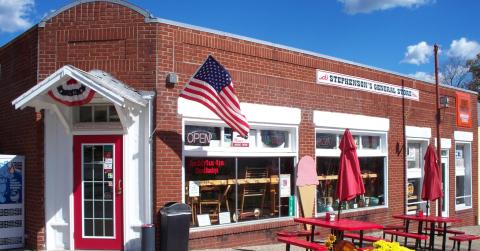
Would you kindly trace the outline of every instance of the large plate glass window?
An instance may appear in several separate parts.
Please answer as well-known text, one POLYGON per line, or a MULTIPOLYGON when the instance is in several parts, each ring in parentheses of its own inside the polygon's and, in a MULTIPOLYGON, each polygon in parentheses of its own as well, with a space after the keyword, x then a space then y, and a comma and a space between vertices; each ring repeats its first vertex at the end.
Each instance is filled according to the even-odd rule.
POLYGON ((471 143, 457 143, 455 151, 455 165, 456 187, 456 191, 455 204, 457 210, 465 208, 471 208, 472 204, 472 179, 471 156, 471 143))
POLYGON ((319 184, 317 191, 317 213, 323 213, 328 211, 337 210, 340 205, 343 210, 358 210, 364 208, 368 208, 386 205, 386 158, 387 154, 386 139, 386 133, 378 132, 373 132, 351 131, 357 147, 357 154, 359 157, 360 166, 366 191, 364 195, 355 198, 341 205, 335 199, 335 192, 338 175, 340 150, 339 146, 344 130, 327 130, 317 129, 316 136, 316 147, 317 169, 319 184))
POLYGON ((407 162, 407 167, 406 202, 406 210, 407 214, 413 214, 420 210, 426 211, 426 202, 421 199, 421 192, 423 181, 424 157, 428 144, 428 140, 407 140, 406 158, 407 162))
POLYGON ((294 194, 294 161, 293 157, 202 157, 185 157, 186 202, 193 208, 192 226, 203 226, 225 224, 289 216, 293 216, 293 205, 289 205, 290 196, 294 194))
POLYGON ((229 128, 221 125, 196 123, 187 123, 184 128, 184 144, 185 202, 191 206, 192 210, 191 227, 205 227, 213 225, 225 225, 245 222, 294 216, 295 174, 294 170, 296 153, 292 151, 293 147, 295 128, 255 126, 250 130, 248 137, 243 138, 229 128))

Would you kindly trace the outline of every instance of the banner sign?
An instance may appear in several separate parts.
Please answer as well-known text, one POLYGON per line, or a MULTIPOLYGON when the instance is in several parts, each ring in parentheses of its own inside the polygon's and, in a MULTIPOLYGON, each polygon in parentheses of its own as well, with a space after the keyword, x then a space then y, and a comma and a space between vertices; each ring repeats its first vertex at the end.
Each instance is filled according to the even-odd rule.
POLYGON ((456 93, 456 116, 457 126, 461 127, 470 128, 471 128, 472 122, 472 117, 471 115, 472 111, 472 107, 470 97, 470 95, 465 93, 457 92, 456 93))
POLYGON ((24 246, 24 165, 24 157, 16 155, 0 155, 0 224, 0 250, 7 249, 20 248, 24 246))
POLYGON ((65 105, 70 106, 80 106, 88 103, 94 98, 95 91, 84 85, 80 83, 75 79, 71 78, 71 79, 53 89, 48 92, 48 95, 55 100, 65 105))
POLYGON ((400 98, 404 97, 403 98, 412 100, 419 101, 419 91, 415 89, 385 83, 347 75, 325 71, 317 70, 316 83, 321 84, 341 87, 344 88, 374 93, 384 95, 400 98))

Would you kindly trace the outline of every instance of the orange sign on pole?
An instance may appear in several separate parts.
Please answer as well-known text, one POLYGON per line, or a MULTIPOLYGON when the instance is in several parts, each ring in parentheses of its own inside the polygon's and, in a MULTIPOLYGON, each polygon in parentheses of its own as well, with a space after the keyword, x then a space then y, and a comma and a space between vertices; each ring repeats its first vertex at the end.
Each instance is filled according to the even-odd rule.
POLYGON ((470 95, 466 94, 467 93, 456 92, 456 113, 457 125, 458 127, 462 127, 471 128, 472 122, 472 115, 471 117, 472 109, 470 95))

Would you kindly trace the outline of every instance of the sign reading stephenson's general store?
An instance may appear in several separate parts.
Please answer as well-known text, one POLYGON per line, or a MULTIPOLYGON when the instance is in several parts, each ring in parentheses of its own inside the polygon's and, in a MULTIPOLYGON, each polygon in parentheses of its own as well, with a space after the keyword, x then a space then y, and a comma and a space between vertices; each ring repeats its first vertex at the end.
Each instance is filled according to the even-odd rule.
POLYGON ((347 75, 325 71, 317 70, 317 84, 321 84, 337 86, 350 89, 369 92, 401 98, 409 99, 419 101, 419 91, 411 88, 393 85, 385 83, 347 75))

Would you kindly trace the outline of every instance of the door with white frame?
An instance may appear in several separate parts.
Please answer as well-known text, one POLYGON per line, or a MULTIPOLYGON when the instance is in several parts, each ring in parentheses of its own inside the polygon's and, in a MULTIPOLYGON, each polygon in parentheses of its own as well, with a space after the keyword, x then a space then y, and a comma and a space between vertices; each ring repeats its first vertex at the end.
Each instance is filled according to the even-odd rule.
POLYGON ((420 210, 427 211, 426 207, 427 203, 421 199, 421 192, 423 180, 424 172, 424 156, 429 142, 428 139, 407 139, 406 160, 407 158, 406 177, 407 175, 406 192, 406 214, 414 214, 420 210))
POLYGON ((443 149, 441 150, 442 180, 442 189, 443 193, 442 202, 442 216, 444 217, 448 217, 449 215, 449 150, 447 149, 443 149))

